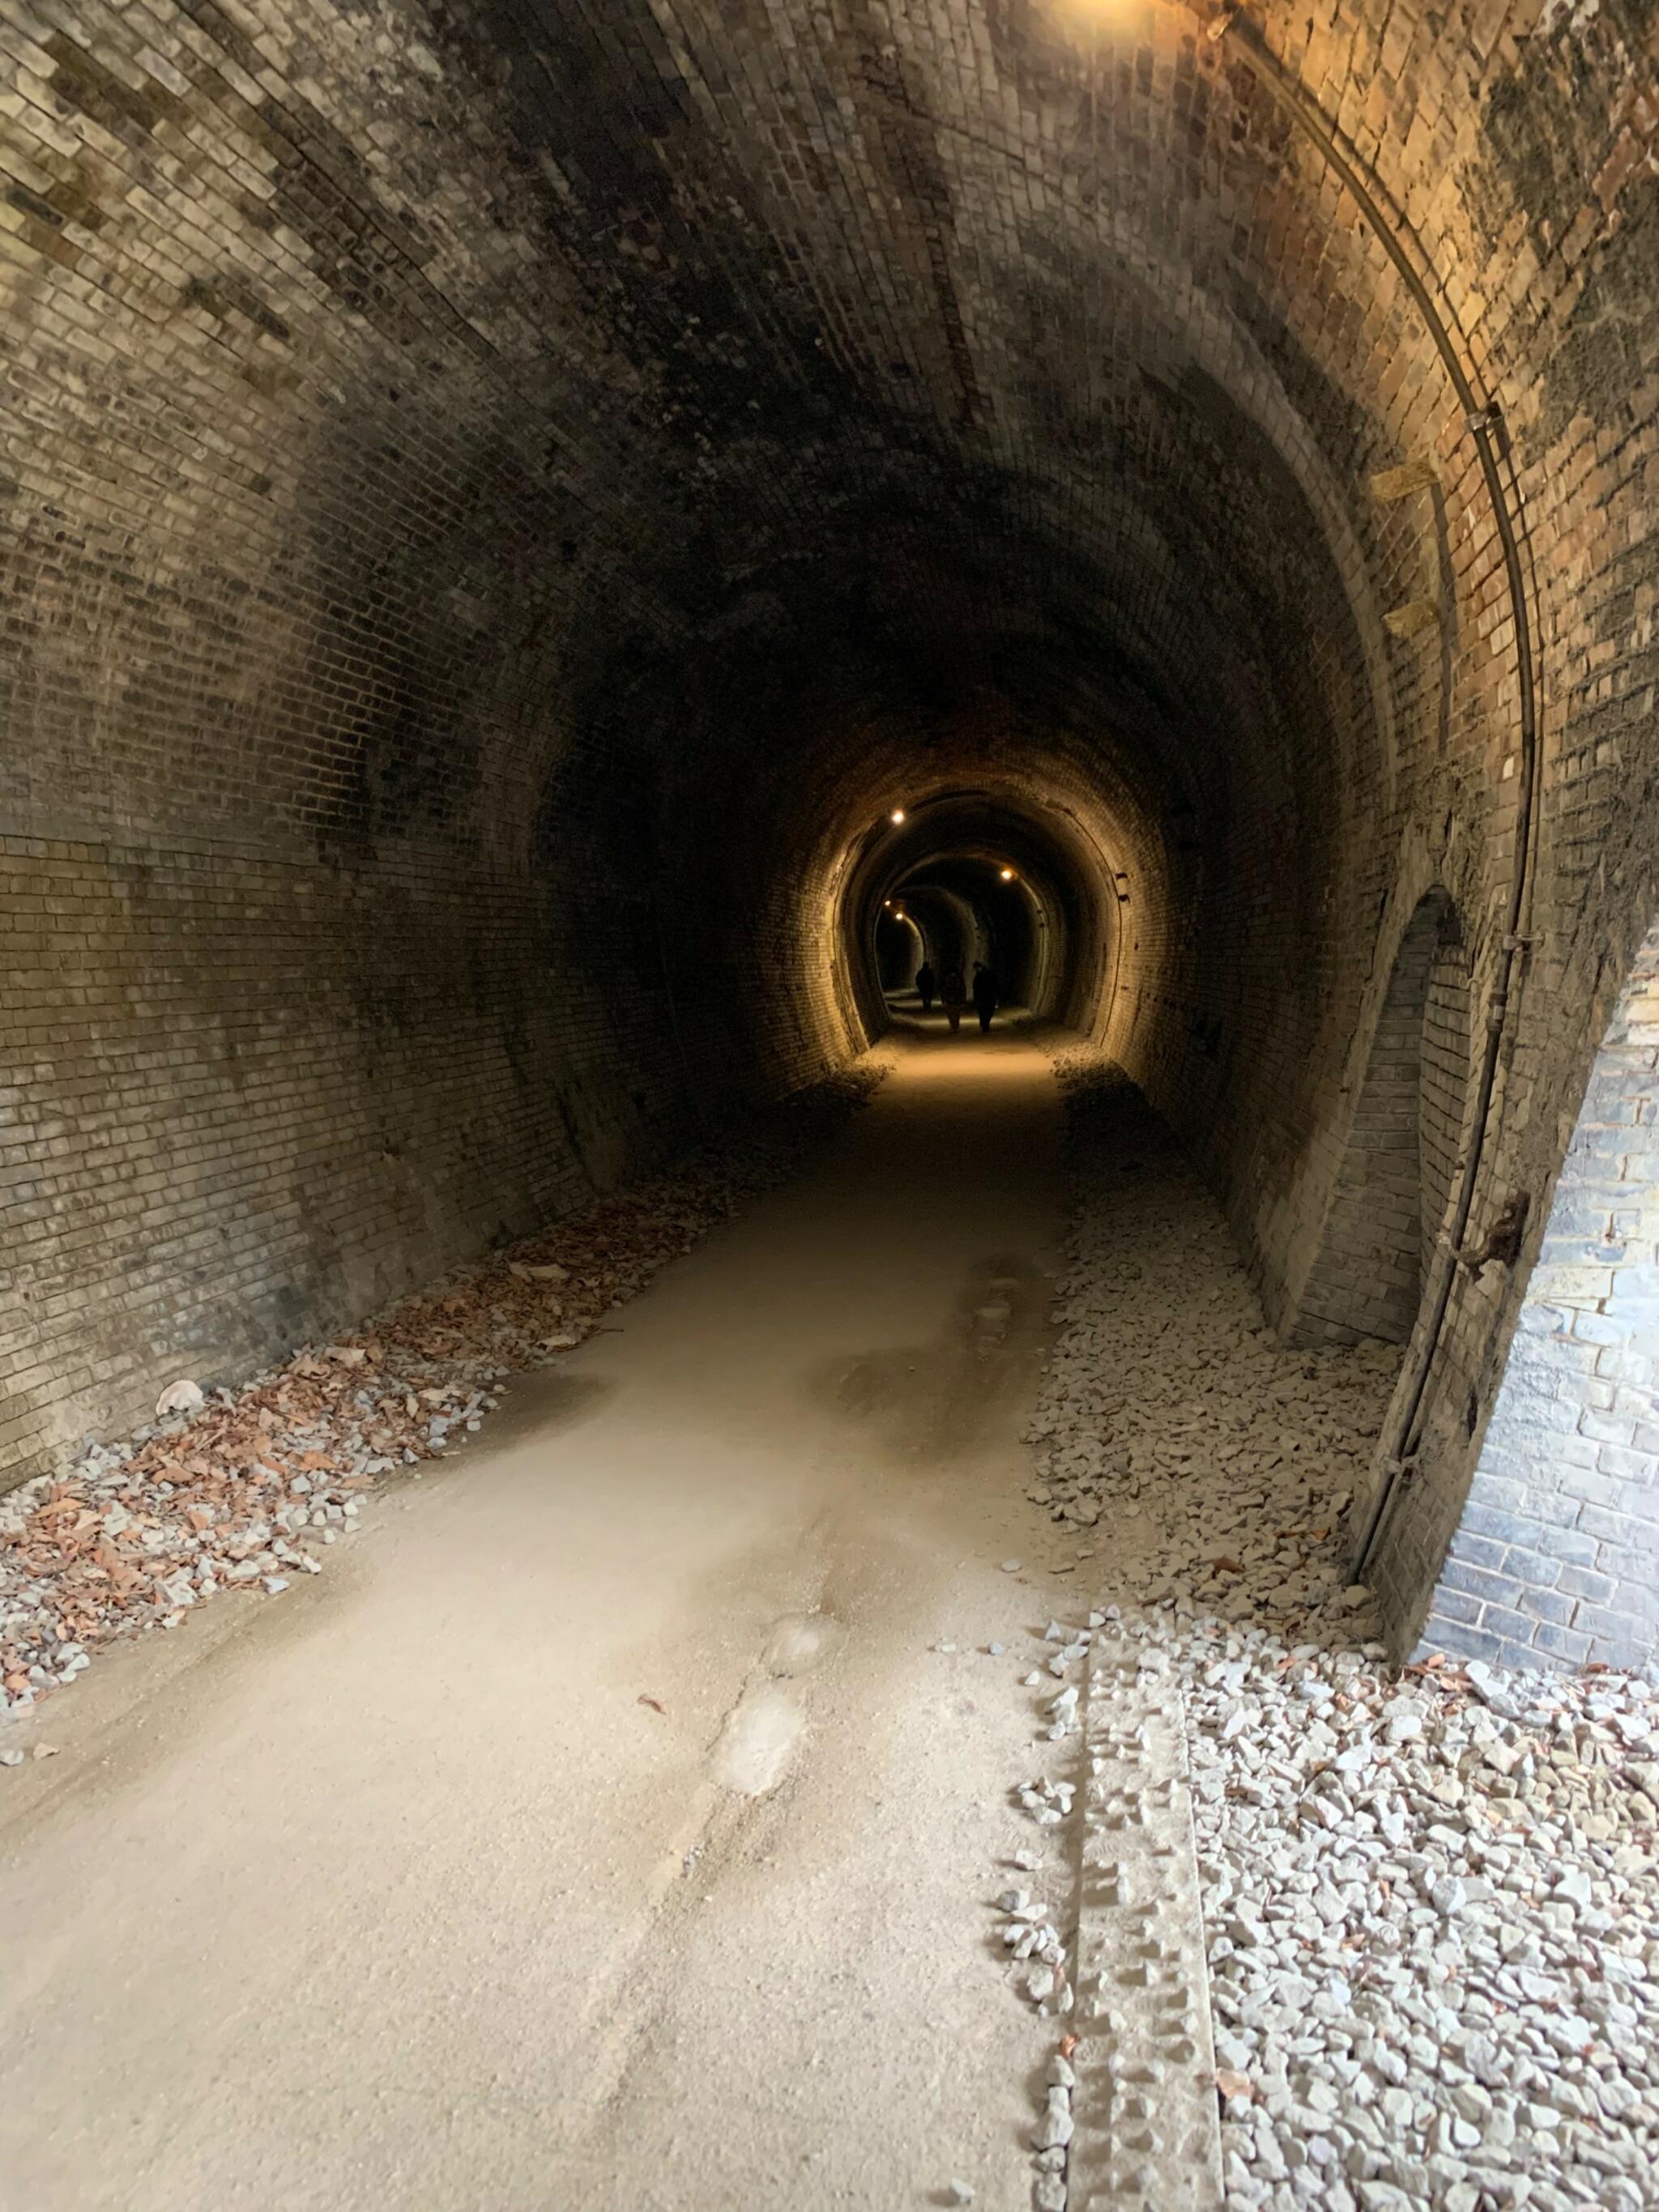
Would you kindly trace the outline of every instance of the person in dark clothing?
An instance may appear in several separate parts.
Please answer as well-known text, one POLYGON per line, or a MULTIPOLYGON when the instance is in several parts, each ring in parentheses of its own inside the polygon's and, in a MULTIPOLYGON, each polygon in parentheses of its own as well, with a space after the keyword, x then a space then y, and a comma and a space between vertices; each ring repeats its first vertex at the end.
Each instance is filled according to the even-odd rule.
POLYGON ((998 1002, 998 987, 994 974, 983 963, 975 963, 972 995, 981 1033, 988 1032, 998 1002))
POLYGON ((960 962, 951 961, 945 968, 940 983, 941 1002, 953 1035, 958 1031, 963 1012, 967 1002, 968 993, 960 962))
POLYGON ((922 1011, 926 1013, 930 1012, 933 998, 938 988, 938 980, 931 966, 925 961, 916 972, 915 982, 921 1000, 922 1011))

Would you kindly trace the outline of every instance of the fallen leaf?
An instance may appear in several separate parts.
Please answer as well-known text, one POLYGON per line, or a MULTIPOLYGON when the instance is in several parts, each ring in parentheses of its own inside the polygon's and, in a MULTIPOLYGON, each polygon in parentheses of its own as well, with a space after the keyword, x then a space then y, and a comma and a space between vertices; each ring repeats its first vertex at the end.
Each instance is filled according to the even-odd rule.
POLYGON ((1207 1564, 1217 1572, 1224 1571, 1234 1573, 1241 1573, 1244 1571, 1242 1563, 1228 1555, 1221 1555, 1209 1560, 1207 1564))
POLYGON ((1078 2047, 1079 2039, 1075 2033, 1068 2032, 1060 2039, 1059 2048, 1060 2055, 1064 2058, 1069 2060, 1078 2047))
POLYGON ((646 1693, 640 1693, 637 1701, 640 1705, 650 1707, 659 1713, 665 1715, 666 1709, 658 1699, 646 1693))

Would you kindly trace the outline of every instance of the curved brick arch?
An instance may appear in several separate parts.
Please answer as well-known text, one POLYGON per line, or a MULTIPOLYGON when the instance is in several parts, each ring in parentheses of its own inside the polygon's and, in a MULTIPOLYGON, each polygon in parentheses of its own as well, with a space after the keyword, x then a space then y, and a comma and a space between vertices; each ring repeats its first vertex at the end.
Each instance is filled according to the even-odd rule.
POLYGON ((1462 1128, 1468 1076, 1468 972, 1456 910, 1449 893, 1437 885, 1419 898, 1396 948, 1317 1253, 1307 1277, 1290 1340, 1304 1344, 1352 1342, 1368 1337, 1404 1344, 1416 1319, 1426 1259, 1444 1214, 1462 1128))
POLYGON ((1463 1512, 1424 1625, 1426 1646, 1522 1664, 1548 1659, 1640 1666, 1659 1652, 1659 921, 1642 945, 1595 1063, 1558 1182, 1463 1512))

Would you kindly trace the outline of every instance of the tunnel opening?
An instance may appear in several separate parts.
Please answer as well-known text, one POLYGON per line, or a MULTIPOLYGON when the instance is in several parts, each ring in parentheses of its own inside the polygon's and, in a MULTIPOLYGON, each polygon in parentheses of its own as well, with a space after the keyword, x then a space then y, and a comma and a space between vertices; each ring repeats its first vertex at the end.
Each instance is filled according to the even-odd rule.
POLYGON ((1051 919, 1047 899, 997 853, 958 851, 939 854, 898 882, 891 904, 915 919, 930 975, 936 980, 955 974, 970 980, 978 969, 994 976, 999 1003, 1045 1018, 1064 946, 1050 941, 1060 935, 1057 915, 1051 919))
POLYGON ((981 967, 994 978, 999 1003, 1034 1018, 1086 1032, 1104 1025, 1110 1017, 1104 1000, 1117 904, 1109 867, 1097 845, 1063 808, 1004 789, 956 787, 927 793, 878 827, 845 881, 841 908, 845 970, 863 1033, 873 1039, 885 1030, 896 1000, 913 988, 915 969, 926 957, 937 980, 956 972, 969 983, 981 967), (894 982, 906 945, 914 956, 902 980, 894 982))

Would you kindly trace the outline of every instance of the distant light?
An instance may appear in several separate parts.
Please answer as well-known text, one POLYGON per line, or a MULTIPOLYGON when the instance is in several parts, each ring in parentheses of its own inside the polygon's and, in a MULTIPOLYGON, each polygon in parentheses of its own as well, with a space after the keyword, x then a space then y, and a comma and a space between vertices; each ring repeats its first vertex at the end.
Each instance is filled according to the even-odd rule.
POLYGON ((1010 882, 1013 880, 1014 872, 1009 867, 1005 867, 1000 870, 1001 879, 1006 882, 1010 882))
POLYGON ((902 823, 906 819, 905 811, 902 808, 896 808, 890 812, 890 820, 896 825, 902 823))
POLYGON ((884 908, 890 910, 893 903, 890 898, 883 902, 884 908))

